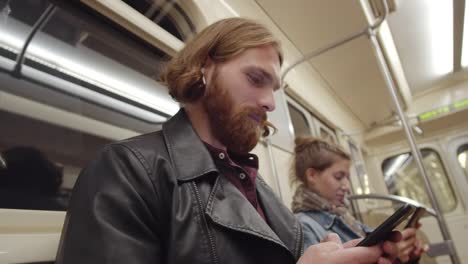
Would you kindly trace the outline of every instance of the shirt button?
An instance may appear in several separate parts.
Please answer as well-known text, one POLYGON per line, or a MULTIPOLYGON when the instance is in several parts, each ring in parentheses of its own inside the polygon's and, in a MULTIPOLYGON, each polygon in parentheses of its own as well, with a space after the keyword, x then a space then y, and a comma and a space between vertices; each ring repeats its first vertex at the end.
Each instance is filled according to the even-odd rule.
POLYGON ((240 179, 243 180, 246 178, 246 174, 244 173, 240 173, 239 176, 240 179))
POLYGON ((218 157, 221 159, 224 159, 225 158, 225 154, 223 153, 219 153, 218 157))

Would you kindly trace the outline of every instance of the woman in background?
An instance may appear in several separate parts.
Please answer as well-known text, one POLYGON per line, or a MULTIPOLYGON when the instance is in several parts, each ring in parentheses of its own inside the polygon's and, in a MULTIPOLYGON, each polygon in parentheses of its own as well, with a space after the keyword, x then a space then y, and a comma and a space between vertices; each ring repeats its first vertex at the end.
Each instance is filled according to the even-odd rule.
MULTIPOLYGON (((292 203, 292 210, 297 216, 303 227, 304 233, 304 248, 318 243, 329 233, 336 233, 343 242, 363 237, 373 230, 359 222, 352 216, 345 202, 346 195, 350 192, 349 171, 351 163, 350 156, 339 146, 326 141, 310 137, 298 137, 295 141, 295 152, 292 169, 292 181, 298 184, 292 203)), ((402 231, 403 238, 398 244, 400 261, 406 263, 418 259, 425 250, 420 240, 416 239, 416 228, 408 228, 402 231)))

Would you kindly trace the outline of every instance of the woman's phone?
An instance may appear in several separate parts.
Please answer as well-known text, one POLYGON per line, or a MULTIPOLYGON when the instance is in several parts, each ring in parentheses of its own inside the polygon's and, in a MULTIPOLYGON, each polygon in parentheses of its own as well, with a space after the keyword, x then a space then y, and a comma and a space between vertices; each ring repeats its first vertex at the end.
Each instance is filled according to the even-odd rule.
POLYGON ((405 204, 398 209, 395 213, 388 218, 372 232, 365 237, 357 246, 362 246, 366 247, 373 246, 387 239, 391 232, 402 222, 410 215, 414 212, 415 208, 409 204, 405 204))
POLYGON ((408 221, 405 227, 405 229, 408 228, 415 228, 420 218, 426 213, 426 209, 422 207, 417 207, 415 211, 412 216, 408 221))

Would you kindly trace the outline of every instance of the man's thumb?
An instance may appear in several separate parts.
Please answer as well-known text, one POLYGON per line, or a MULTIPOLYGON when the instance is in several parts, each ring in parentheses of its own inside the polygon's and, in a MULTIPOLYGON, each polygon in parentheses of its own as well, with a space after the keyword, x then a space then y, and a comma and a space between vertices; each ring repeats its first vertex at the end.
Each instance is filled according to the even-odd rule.
POLYGON ((335 233, 329 233, 320 241, 323 242, 334 242, 341 245, 342 243, 340 237, 335 233))

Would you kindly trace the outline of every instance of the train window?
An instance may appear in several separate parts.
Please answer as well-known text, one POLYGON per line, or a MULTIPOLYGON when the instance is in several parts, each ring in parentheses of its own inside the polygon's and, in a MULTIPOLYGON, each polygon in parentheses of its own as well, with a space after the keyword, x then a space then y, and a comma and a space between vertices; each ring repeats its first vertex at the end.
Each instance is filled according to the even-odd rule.
POLYGON ((194 34, 195 28, 192 22, 177 1, 159 1, 137 0, 124 0, 125 3, 129 5, 140 13, 144 15, 180 40, 185 41, 194 34))
POLYGON ((333 130, 329 127, 323 122, 316 117, 314 116, 311 117, 311 118, 314 123, 314 127, 316 128, 316 132, 317 136, 323 139, 333 143, 338 143, 338 140, 333 130))
MULTIPOLYGON (((132 129, 139 125, 141 131, 154 130, 154 123, 159 123, 178 110, 178 105, 170 99, 166 89, 155 80, 163 62, 170 57, 158 49, 149 45, 84 5, 72 1, 62 2, 51 16, 41 31, 36 34, 27 50, 24 65, 40 71, 42 74, 27 72, 28 76, 34 75, 34 79, 53 87, 32 92, 27 89, 15 89, 3 87, 13 93, 30 97, 47 104, 53 104, 60 108, 73 111, 70 107, 77 104, 65 99, 58 99, 56 97, 81 98, 83 115, 132 129), (67 80, 66 86, 56 79, 67 80), (99 112, 94 110, 96 105, 102 108, 99 112)), ((28 34, 31 30, 24 25, 35 23, 29 17, 38 17, 50 3, 44 0, 36 1, 13 1, 7 25, 0 28, 0 42, 17 49, 22 48, 22 43, 18 44, 15 40, 17 35, 28 34), (27 4, 34 2, 33 9, 27 4), (40 8, 36 7, 40 1, 40 8)))
POLYGON ((468 180, 468 144, 464 144, 458 148, 457 151, 457 155, 458 161, 463 170, 465 175, 467 178, 468 180))
POLYGON ((333 133, 331 129, 327 128, 322 124, 321 124, 317 127, 319 127, 319 137, 323 139, 333 143, 337 143, 337 139, 335 134, 333 133))
POLYGON ((129 68, 153 79, 157 79, 159 74, 158 70, 162 68, 162 64, 170 58, 169 56, 160 50, 137 39, 131 34, 117 26, 97 13, 83 6, 69 5, 61 5, 59 9, 53 14, 43 29, 47 34, 66 43, 71 46, 75 47, 74 52, 87 54, 82 50, 89 50, 107 58, 114 62, 125 66, 129 68))
POLYGON ((326 140, 333 142, 333 139, 330 133, 324 129, 322 128, 320 128, 320 137, 326 140))
MULTIPOLYGON (((3 162, 0 168, 0 208, 47 210, 53 210, 57 211, 66 210, 70 194, 79 172, 84 165, 92 158, 103 145, 109 143, 110 139, 53 124, 49 121, 43 121, 22 115, 13 114, 6 111, 0 111, 0 123, 4 124, 0 132, 0 153, 3 162)), ((77 121, 73 119, 69 122, 77 121)))
POLYGON ((294 131, 294 135, 297 136, 310 136, 311 134, 311 130, 308 122, 306 117, 299 109, 292 105, 292 104, 288 103, 288 108, 290 115, 294 131))
MULTIPOLYGON (((382 164, 382 168, 385 182, 389 190, 390 194, 398 195, 410 198, 431 207, 431 203, 425 188, 423 180, 411 153, 404 153, 388 158, 382 164)), ((423 161, 436 196, 443 212, 449 212, 455 209, 457 201, 442 162, 437 152, 431 149, 421 149, 423 161)))
POLYGON ((326 140, 333 143, 338 143, 337 138, 332 129, 327 126, 310 112, 304 108, 299 104, 291 98, 287 98, 288 111, 290 115, 292 124, 294 131, 294 136, 312 136, 326 140))
MULTIPOLYGON (((165 89, 153 79, 157 76, 157 68, 168 56, 157 49, 147 44, 77 1, 54 1, 58 6, 42 29, 35 35, 26 52, 26 58, 21 76, 0 72, 0 181, 0 208, 66 211, 71 191, 80 171, 104 145, 110 142, 159 129, 161 123, 178 110, 178 104, 171 100, 165 89)), ((51 3, 44 0, 27 0, 23 1, 8 1, 8 11, 0 4, 1 17, 0 34, 0 67, 9 70, 2 63, 6 60, 14 61, 33 25, 51 3)))

